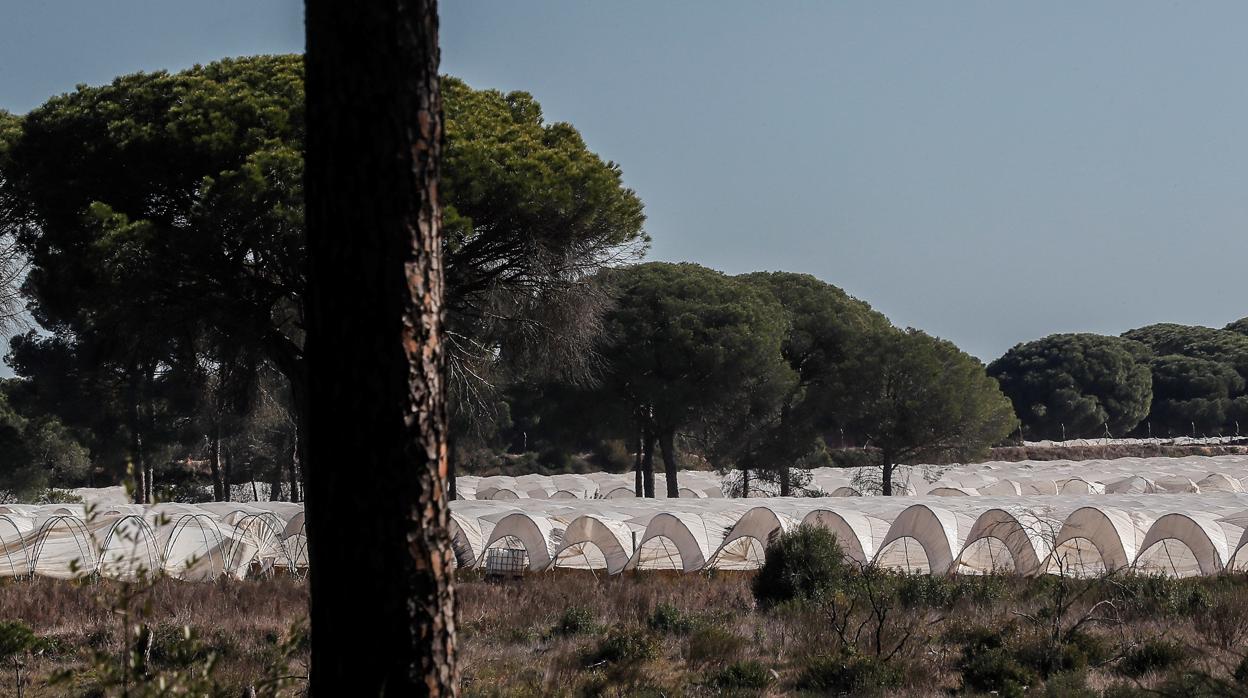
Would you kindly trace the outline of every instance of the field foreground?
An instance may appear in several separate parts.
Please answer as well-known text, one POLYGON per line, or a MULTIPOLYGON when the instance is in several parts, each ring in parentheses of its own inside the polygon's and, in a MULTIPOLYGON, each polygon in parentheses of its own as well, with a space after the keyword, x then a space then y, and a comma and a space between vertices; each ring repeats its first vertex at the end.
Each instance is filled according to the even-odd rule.
MULTIPOLYGON (((752 592, 753 573, 598 575, 567 570, 494 583, 465 572, 459 585, 461 662, 465 696, 621 695, 976 695, 1125 696, 1146 695, 1248 695, 1242 645, 1248 638, 1248 577, 1234 576, 1180 580, 1133 576, 1086 580, 908 576, 879 572, 861 576, 821 600, 758 605, 752 592)), ((10 649, 15 620, 31 627, 38 639, 31 650, 6 656, 0 669, 0 695, 15 695, 19 675, 28 696, 117 695, 127 683, 134 695, 156 694, 160 681, 196 695, 301 695, 306 674, 306 585, 299 580, 281 578, 199 585, 163 580, 142 591, 109 582, 9 581, 0 585, 0 654, 10 649), (129 670, 121 668, 128 643, 133 650, 129 670)))

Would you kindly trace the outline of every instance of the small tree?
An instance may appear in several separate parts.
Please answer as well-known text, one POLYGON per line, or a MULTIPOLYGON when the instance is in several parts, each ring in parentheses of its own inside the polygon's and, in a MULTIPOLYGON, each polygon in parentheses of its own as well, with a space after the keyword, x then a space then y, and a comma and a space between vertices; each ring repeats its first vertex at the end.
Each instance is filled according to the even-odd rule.
POLYGON ((23 674, 29 654, 39 650, 44 646, 44 641, 36 635, 32 629, 20 621, 2 621, 0 625, 0 660, 9 666, 14 671, 15 693, 18 698, 23 697, 26 678, 23 674))
POLYGON ((832 399, 847 428, 878 448, 882 494, 892 495, 892 474, 898 464, 940 458, 966 459, 980 454, 1014 430, 1017 422, 1010 404, 979 361, 948 342, 912 329, 877 333, 867 339, 863 349, 841 374, 840 385, 833 388, 832 399))
POLYGON ((803 524, 795 530, 780 534, 767 546, 763 565, 754 581, 753 590, 755 598, 763 605, 772 605, 794 600, 817 601, 834 591, 852 571, 846 561, 834 534, 827 529, 803 524))

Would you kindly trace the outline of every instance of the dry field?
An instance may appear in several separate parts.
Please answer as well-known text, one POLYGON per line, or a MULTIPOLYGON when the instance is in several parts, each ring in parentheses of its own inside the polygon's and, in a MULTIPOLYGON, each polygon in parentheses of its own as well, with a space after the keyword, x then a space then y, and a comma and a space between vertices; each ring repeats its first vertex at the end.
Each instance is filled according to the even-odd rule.
MULTIPOLYGON (((1248 695, 1248 687, 1235 680, 1248 634, 1248 578, 1222 577, 1182 581, 1129 577, 1084 582, 986 577, 949 580, 881 575, 819 603, 790 603, 760 609, 751 590, 753 573, 690 575, 647 573, 606 577, 560 571, 496 583, 465 574, 459 586, 463 690, 467 696, 634 695, 991 695, 1107 696, 1166 695, 1248 695)), ((300 695, 306 673, 305 583, 287 578, 206 585, 162 581, 140 591, 105 582, 11 581, 0 585, 0 619, 27 624, 40 639, 35 650, 0 659, 0 695, 16 695, 19 672, 27 696, 120 695, 124 681, 132 695, 157 695, 160 682, 201 695, 300 695), (126 655, 133 666, 120 669, 126 655)))

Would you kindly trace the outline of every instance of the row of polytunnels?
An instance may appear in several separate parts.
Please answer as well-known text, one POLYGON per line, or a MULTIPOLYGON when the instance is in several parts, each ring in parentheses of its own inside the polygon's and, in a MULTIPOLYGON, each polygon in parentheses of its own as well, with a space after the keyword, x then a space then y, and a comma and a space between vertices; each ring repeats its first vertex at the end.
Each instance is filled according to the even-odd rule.
POLYGON ((297 574, 307 567, 306 535, 302 505, 275 502, 252 505, 225 503, 198 505, 121 505, 105 508, 92 508, 79 505, 0 505, 0 576, 70 578, 97 576, 128 580, 160 574, 188 581, 209 581, 224 577, 240 578, 283 571, 297 574))
POLYGON ((909 498, 876 497, 855 501, 818 498, 683 500, 633 500, 626 506, 608 500, 585 501, 566 506, 534 501, 526 508, 500 502, 454 502, 452 534, 459 566, 489 568, 521 557, 528 571, 571 568, 602 570, 614 574, 630 570, 667 570, 750 569, 760 566, 769 539, 804 524, 832 530, 845 555, 859 563, 937 575, 1002 573, 1089 576, 1125 569, 1176 576, 1210 575, 1248 568, 1248 497, 1236 494, 1138 496, 925 498, 920 504, 909 498))

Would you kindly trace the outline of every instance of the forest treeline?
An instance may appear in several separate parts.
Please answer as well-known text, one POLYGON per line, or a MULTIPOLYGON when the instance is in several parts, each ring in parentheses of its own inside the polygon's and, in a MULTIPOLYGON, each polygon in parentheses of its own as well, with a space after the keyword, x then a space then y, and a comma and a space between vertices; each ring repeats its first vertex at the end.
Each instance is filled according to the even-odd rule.
MULTIPOLYGON (((500 469, 633 469, 639 493, 654 495, 654 470, 665 470, 670 494, 681 466, 741 471, 737 491, 807 492, 803 469, 835 463, 838 450, 850 447, 881 467, 880 489, 889 492, 892 464, 932 459, 965 460, 1006 439, 1234 433, 1248 421, 1248 320, 1223 330, 1160 324, 1113 337, 1058 335, 1018 346, 987 367, 946 340, 895 326, 869 305, 812 276, 780 272, 731 276, 693 264, 643 263, 648 241, 642 202, 622 181, 621 169, 591 152, 573 125, 547 122, 537 101, 527 93, 478 90, 448 76, 442 83, 447 135, 442 168, 452 461, 460 474, 500 469)), ((224 60, 178 73, 139 73, 55 97, 22 117, 0 112, 0 279, 22 280, 0 299, 17 298, 34 326, 12 337, 7 360, 17 374, 0 389, 0 486, 9 498, 35 498, 48 488, 133 482, 139 500, 227 498, 233 486, 267 483, 267 497, 301 498, 300 452, 309 381, 302 347, 306 254, 303 244, 303 65, 298 55, 224 60)))

